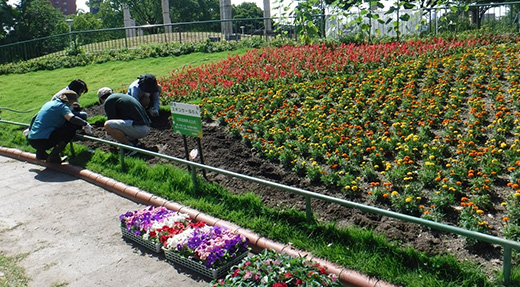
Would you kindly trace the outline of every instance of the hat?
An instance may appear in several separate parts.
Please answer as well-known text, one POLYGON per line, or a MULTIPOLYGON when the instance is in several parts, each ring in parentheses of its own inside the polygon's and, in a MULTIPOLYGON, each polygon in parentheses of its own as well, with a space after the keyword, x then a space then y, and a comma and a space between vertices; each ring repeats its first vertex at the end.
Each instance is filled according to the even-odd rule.
POLYGON ((76 93, 76 92, 69 90, 65 90, 58 96, 58 100, 59 99, 66 104, 71 105, 74 103, 80 104, 78 102, 78 97, 79 97, 76 93))
POLYGON ((103 87, 99 89, 97 93, 99 99, 106 97, 113 93, 112 89, 108 87, 103 87))
POLYGON ((159 91, 157 84, 156 77, 152 74, 143 74, 145 75, 140 75, 138 78, 138 84, 140 89, 145 92, 150 93, 155 93, 159 91))

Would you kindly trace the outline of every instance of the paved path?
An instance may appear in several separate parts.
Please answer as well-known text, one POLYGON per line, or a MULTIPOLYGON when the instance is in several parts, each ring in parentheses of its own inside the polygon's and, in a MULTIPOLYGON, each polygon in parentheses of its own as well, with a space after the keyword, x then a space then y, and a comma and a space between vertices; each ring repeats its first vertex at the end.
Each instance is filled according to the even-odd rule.
POLYGON ((0 253, 11 257, 22 256, 18 265, 24 267, 30 280, 29 286, 105 286, 151 286, 155 287, 166 286, 208 286, 210 279, 200 276, 180 267, 175 267, 166 262, 162 254, 157 255, 139 248, 133 242, 122 239, 117 216, 127 211, 145 207, 83 180, 45 167, 6 157, 0 155, 0 253))

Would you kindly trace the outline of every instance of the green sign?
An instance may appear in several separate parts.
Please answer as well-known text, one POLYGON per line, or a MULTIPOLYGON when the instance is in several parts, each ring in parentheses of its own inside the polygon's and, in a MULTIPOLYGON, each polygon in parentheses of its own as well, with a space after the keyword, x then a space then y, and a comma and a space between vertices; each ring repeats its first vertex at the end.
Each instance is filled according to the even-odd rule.
POLYGON ((175 133, 179 133, 183 135, 195 137, 202 138, 202 127, 200 115, 200 108, 198 105, 194 105, 181 103, 171 103, 171 109, 173 124, 173 130, 175 133))

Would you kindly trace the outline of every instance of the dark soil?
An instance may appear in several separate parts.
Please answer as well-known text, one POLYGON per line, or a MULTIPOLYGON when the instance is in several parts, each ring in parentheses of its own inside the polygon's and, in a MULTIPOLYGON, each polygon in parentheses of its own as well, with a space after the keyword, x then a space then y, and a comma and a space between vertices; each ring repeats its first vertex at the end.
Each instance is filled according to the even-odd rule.
MULTIPOLYGON (((372 229, 392 240, 398 241, 404 246, 411 246, 417 250, 433 255, 443 253, 449 253, 456 256, 461 260, 467 259, 483 265, 487 271, 501 269, 502 263, 502 247, 484 243, 469 246, 462 237, 394 219, 365 212, 318 200, 312 200, 312 210, 319 220, 336 222, 338 226, 354 225, 372 229)), ((243 143, 240 138, 235 137, 228 133, 215 122, 204 122, 201 142, 204 164, 215 167, 283 184, 333 196, 356 202, 373 204, 369 198, 348 198, 345 194, 331 188, 316 184, 290 171, 285 170, 279 165, 269 162, 261 157, 243 143)), ((212 172, 206 172, 207 179, 224 187, 230 191, 239 194, 251 191, 261 197, 265 205, 272 206, 294 207, 301 210, 305 210, 305 201, 303 197, 292 193, 212 172)), ((146 149, 184 159, 186 158, 183 137, 173 133, 172 128, 171 116, 168 112, 161 111, 160 116, 153 119, 152 129, 148 136, 140 140, 146 149)), ((111 153, 110 146, 96 142, 84 141, 84 145, 111 153)), ((91 116, 104 114, 102 106, 96 105, 84 110, 91 116)), ((187 145, 189 151, 198 147, 196 139, 187 137, 187 145)), ((103 127, 94 127, 93 136, 105 138, 103 127)), ((150 157, 146 159, 149 164, 156 164, 165 160, 150 157)), ((199 155, 195 160, 200 162, 200 150, 199 155)))

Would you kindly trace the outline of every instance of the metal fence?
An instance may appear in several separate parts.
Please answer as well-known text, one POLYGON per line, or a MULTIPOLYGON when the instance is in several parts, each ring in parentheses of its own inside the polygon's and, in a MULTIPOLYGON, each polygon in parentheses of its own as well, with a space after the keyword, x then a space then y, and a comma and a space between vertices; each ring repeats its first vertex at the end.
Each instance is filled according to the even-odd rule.
POLYGON ((481 29, 491 29, 504 32, 519 32, 518 23, 513 23, 520 6, 520 2, 503 2, 505 3, 471 5, 467 7, 442 7, 415 9, 398 9, 393 13, 388 14, 386 10, 370 10, 370 17, 363 16, 362 11, 339 16, 328 16, 326 31, 327 37, 341 38, 361 34, 365 37, 398 37, 404 35, 436 35, 443 32, 450 32, 457 33, 470 30, 481 29), (360 17, 364 18, 361 22, 354 24, 360 17), (404 22, 402 18, 409 18, 404 22))
POLYGON ((27 60, 39 57, 60 56, 72 54, 79 49, 83 52, 88 54, 104 52, 112 50, 131 49, 153 43, 179 43, 211 41, 211 42, 228 41, 236 41, 256 37, 262 37, 267 40, 275 36, 271 31, 264 31, 264 18, 253 18, 251 19, 236 19, 224 21, 206 21, 138 26, 69 32, 52 36, 3 45, 0 46, 0 64, 27 60), (231 25, 231 33, 223 34, 220 29, 223 24, 231 25))

